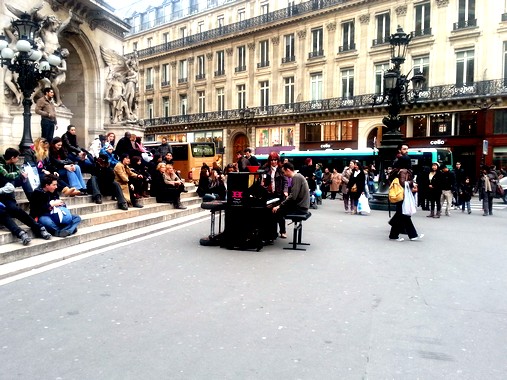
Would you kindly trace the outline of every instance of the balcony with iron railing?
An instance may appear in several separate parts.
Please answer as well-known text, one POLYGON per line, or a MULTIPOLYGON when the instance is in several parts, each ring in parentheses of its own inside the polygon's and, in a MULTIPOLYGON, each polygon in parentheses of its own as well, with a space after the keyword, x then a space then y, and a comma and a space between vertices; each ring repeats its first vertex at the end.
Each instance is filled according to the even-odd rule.
POLYGON ((292 56, 287 56, 282 58, 282 63, 286 63, 295 62, 296 60, 296 59, 295 55, 290 55, 292 56))
POLYGON ((414 38, 417 37, 430 36, 432 32, 432 31, 431 27, 427 28, 421 29, 416 29, 413 33, 412 31, 412 35, 414 38))
POLYGON ((262 68, 271 66, 270 65, 270 61, 268 60, 264 61, 262 61, 258 63, 257 64, 257 68, 262 68))
POLYGON ((220 69, 222 70, 217 70, 214 72, 214 76, 217 77, 226 75, 225 74, 225 69, 220 69))
POLYGON ((379 38, 372 40, 372 46, 377 46, 382 45, 389 44, 390 38, 390 36, 383 36, 385 37, 379 38))
POLYGON ((161 87, 166 87, 170 86, 170 82, 168 81, 162 81, 161 83, 161 87))
POLYGON ((154 85, 152 84, 146 84, 145 89, 147 91, 153 91, 154 89, 154 85))
POLYGON ((461 20, 453 24, 453 29, 454 31, 473 27, 477 27, 477 19, 470 19, 466 20, 461 20))
POLYGON ((345 52, 356 50, 356 44, 353 42, 352 42, 348 44, 344 44, 344 45, 339 47, 339 51, 340 53, 345 52))
POLYGON ((186 78, 178 78, 178 84, 183 84, 188 82, 188 78, 184 77, 186 78))
MULTIPOLYGON (((223 37, 253 30, 272 22, 288 20, 293 20, 295 14, 300 15, 314 12, 318 10, 329 8, 333 6, 344 4, 351 0, 328 0, 316 2, 312 0, 271 12, 265 15, 261 15, 255 17, 189 36, 137 51, 137 57, 143 58, 148 56, 167 52, 192 45, 194 45, 223 37)), ((152 28, 152 24, 148 24, 144 27, 143 25, 130 34, 138 33, 152 28)), ((178 19, 173 17, 169 21, 162 19, 154 26, 163 25, 178 19)), ((134 54, 130 53, 125 56, 130 57, 134 54)))
MULTIPOLYGON (((298 117, 320 112, 335 112, 361 110, 386 107, 383 105, 373 106, 374 93, 349 97, 332 98, 315 101, 307 101, 258 107, 248 107, 254 118, 258 117, 294 115, 298 117)), ((507 78, 494 80, 480 81, 460 86, 454 84, 429 87, 419 93, 418 104, 427 104, 456 101, 483 104, 486 99, 507 98, 507 78)), ((176 125, 186 123, 194 123, 241 120, 240 109, 229 110, 196 114, 180 115, 153 119, 144 121, 146 126, 176 125)), ((414 100, 413 96, 409 96, 410 100, 414 100)))
POLYGON ((199 74, 196 74, 196 75, 195 79, 198 80, 204 80, 206 77, 207 76, 203 73, 199 74))
POLYGON ((247 71, 246 70, 246 65, 241 66, 235 67, 235 71, 236 73, 241 72, 247 71))
POLYGON ((322 49, 318 50, 315 50, 309 53, 308 56, 309 59, 324 57, 324 50, 322 49))

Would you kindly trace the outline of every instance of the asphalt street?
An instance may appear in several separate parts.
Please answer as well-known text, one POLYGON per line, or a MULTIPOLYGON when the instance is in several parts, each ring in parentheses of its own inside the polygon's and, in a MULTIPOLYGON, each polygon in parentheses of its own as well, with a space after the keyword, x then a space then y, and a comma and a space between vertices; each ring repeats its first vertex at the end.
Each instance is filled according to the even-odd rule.
POLYGON ((505 379, 507 375, 507 258, 505 244, 507 209, 504 204, 496 203, 493 216, 483 217, 475 198, 472 215, 453 210, 450 217, 426 218, 427 212, 419 211, 413 218, 418 232, 426 234, 422 241, 388 241, 388 212, 374 211, 366 217, 346 214, 340 201, 326 200, 304 225, 303 240, 311 244, 305 252, 283 250, 292 236, 292 226, 288 226, 289 239, 279 239, 259 252, 230 250, 199 245, 199 239, 209 233, 209 218, 115 246, 104 239, 100 250, 77 261, 68 261, 39 272, 0 281, 0 379, 374 379, 505 379))

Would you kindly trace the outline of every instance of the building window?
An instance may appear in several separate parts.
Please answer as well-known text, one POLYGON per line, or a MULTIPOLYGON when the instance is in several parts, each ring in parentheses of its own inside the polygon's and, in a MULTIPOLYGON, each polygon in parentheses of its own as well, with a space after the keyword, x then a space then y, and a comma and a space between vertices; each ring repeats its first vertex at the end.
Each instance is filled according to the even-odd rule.
POLYGON ((186 38, 188 33, 187 32, 187 28, 185 27, 181 27, 179 30, 180 39, 181 38, 186 38))
POLYGON ((430 2, 426 2, 424 3, 420 3, 415 6, 415 28, 414 35, 415 37, 420 36, 426 36, 431 34, 430 19, 431 9, 430 2))
POLYGON ((153 105, 153 100, 151 99, 146 101, 146 109, 147 113, 146 115, 149 120, 150 120, 154 118, 153 105))
POLYGON ((259 42, 259 59, 260 61, 257 66, 259 68, 265 67, 269 66, 270 62, 269 61, 269 42, 268 40, 264 40, 259 42))
POLYGON ((133 51, 137 51, 138 49, 138 42, 133 42, 133 51))
POLYGON ((476 0, 459 0, 458 5, 458 22, 454 24, 454 29, 460 29, 470 27, 474 27, 477 25, 477 21, 475 17, 475 6, 476 0))
POLYGON ((414 58, 413 63, 413 71, 414 73, 418 73, 418 72, 423 74, 425 79, 424 83, 422 85, 422 90, 424 91, 428 90, 429 76, 429 56, 426 56, 422 57, 414 58))
POLYGON ((188 80, 188 64, 187 60, 180 60, 179 63, 178 82, 179 83, 186 83, 188 80))
POLYGON ((217 18, 217 27, 220 28, 224 26, 224 15, 219 15, 217 18))
POLYGON ((199 91, 197 92, 198 104, 198 113, 205 113, 205 103, 206 99, 205 95, 205 91, 199 91))
POLYGON ((282 59, 282 63, 293 62, 295 61, 295 38, 293 32, 292 34, 286 35, 284 37, 284 56, 282 59))
POLYGON ((242 84, 237 86, 237 89, 238 109, 242 109, 246 108, 246 85, 242 84))
POLYGON ((269 81, 261 81, 260 84, 260 107, 263 108, 263 111, 267 111, 264 109, 270 105, 269 92, 269 81))
POLYGON ((294 95, 295 91, 295 82, 294 77, 287 77, 285 78, 284 79, 284 104, 287 110, 288 109, 292 109, 295 99, 294 95))
POLYGON ((323 44, 323 29, 321 26, 320 28, 312 29, 311 33, 312 35, 312 42, 311 51, 309 54, 309 58, 321 57, 324 55, 323 44))
POLYGON ((147 46, 148 48, 152 47, 153 42, 153 38, 149 37, 151 38, 147 38, 147 46))
POLYGON ((456 86, 458 87, 469 86, 473 85, 474 79, 474 53, 473 49, 468 51, 458 52, 456 56, 456 86))
POLYGON ((260 11, 261 9, 261 15, 268 15, 269 11, 269 2, 263 2, 265 3, 261 4, 260 11))
POLYGON ((147 68, 146 71, 146 90, 153 90, 153 68, 147 68))
POLYGON ((162 64, 161 69, 161 85, 162 87, 171 85, 170 84, 170 73, 169 69, 170 65, 168 64, 162 64))
POLYGON ((293 127, 270 127, 268 128, 256 128, 256 146, 259 147, 287 146, 294 146, 293 127))
POLYGON ((203 55, 201 55, 197 57, 197 69, 196 80, 206 79, 205 78, 205 56, 203 55))
POLYGON ((225 92, 224 88, 219 88, 216 90, 217 98, 217 111, 222 112, 225 110, 225 92))
POLYGON ((323 94, 322 73, 320 72, 318 73, 312 73, 310 76, 311 101, 317 101, 322 99, 323 94))
POLYGON ((384 88, 384 82, 383 80, 384 72, 389 69, 389 63, 383 63, 375 65, 375 94, 379 95, 383 94, 384 88))
POLYGON ((389 42, 390 28, 390 13, 384 13, 376 16, 376 38, 373 42, 373 46, 384 44, 389 42))
POLYGON ((180 115, 187 115, 187 108, 188 104, 187 101, 187 97, 185 94, 181 94, 179 97, 180 102, 180 115))
POLYGON ((417 115, 413 117, 413 137, 426 137, 427 135, 427 131, 428 117, 424 115, 417 115))
POLYGON ((345 99, 352 99, 354 95, 354 70, 352 69, 346 69, 341 71, 342 85, 342 98, 345 99))
POLYGON ((241 46, 237 47, 237 67, 235 68, 235 72, 241 72, 246 71, 246 49, 245 44, 241 46))
POLYGON ((494 129, 493 133, 496 134, 507 134, 507 110, 495 110, 494 113, 494 129))
POLYGON ((504 81, 503 85, 506 86, 507 86, 507 42, 504 42, 503 45, 503 81, 504 81))
POLYGON ((162 38, 162 43, 164 43, 165 44, 169 42, 169 33, 165 32, 167 33, 163 33, 162 38))
POLYGON ((449 113, 444 113, 440 114, 432 114, 430 118, 430 136, 447 136, 451 135, 452 119, 452 115, 449 113))
POLYGON ((216 52, 217 64, 217 69, 215 73, 215 76, 221 76, 225 75, 225 55, 223 50, 216 52))
POLYGON ((199 21, 198 24, 197 29, 197 33, 201 33, 204 32, 204 21, 199 21))
POLYGON ((163 115, 165 118, 169 117, 170 113, 170 102, 169 97, 163 97, 162 100, 163 111, 163 115))
POLYGON ((245 13, 245 9, 243 8, 241 9, 239 9, 237 15, 237 21, 240 22, 245 20, 246 18, 245 13))
POLYGON ((477 136, 477 111, 469 111, 467 112, 461 112, 457 115, 458 119, 457 122, 457 126, 458 126, 456 135, 461 136, 477 136))
POLYGON ((304 126, 304 136, 305 142, 307 142, 322 141, 321 132, 321 123, 306 123, 304 126))
POLYGON ((354 50, 356 49, 355 44, 355 30, 354 21, 348 21, 343 23, 341 28, 342 32, 342 46, 340 46, 339 51, 339 52, 343 52, 347 51, 354 50))

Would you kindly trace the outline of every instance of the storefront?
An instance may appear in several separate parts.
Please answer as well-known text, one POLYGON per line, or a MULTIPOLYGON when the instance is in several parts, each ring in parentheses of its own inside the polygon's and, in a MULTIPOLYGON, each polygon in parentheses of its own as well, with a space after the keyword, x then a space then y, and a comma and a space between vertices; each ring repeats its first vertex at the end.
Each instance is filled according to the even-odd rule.
POLYGON ((299 150, 313 150, 336 149, 343 149, 347 148, 356 149, 358 148, 358 120, 338 120, 334 121, 325 121, 306 123, 302 123, 300 127, 300 145, 299 150))
POLYGON ((257 154, 268 154, 273 151, 279 152, 286 150, 293 150, 295 147, 295 125, 283 125, 281 126, 266 126, 256 127, 255 134, 256 145, 255 152, 257 154))

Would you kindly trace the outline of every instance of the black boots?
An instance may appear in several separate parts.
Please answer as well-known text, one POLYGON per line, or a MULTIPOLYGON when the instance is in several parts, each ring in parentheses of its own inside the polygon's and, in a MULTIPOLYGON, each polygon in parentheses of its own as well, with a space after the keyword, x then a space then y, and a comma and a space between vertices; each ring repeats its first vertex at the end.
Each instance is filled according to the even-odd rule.
POLYGON ((178 200, 174 202, 174 208, 177 209, 186 209, 186 207, 182 205, 181 201, 178 198, 178 200))
POLYGON ((24 231, 20 231, 18 234, 18 238, 21 239, 23 245, 28 245, 31 241, 31 239, 28 234, 24 231))

